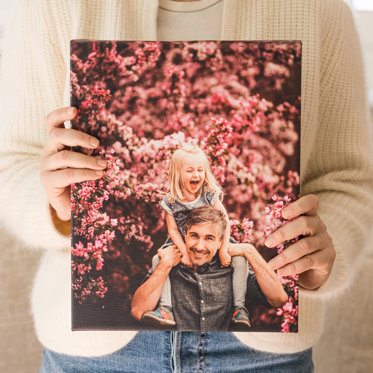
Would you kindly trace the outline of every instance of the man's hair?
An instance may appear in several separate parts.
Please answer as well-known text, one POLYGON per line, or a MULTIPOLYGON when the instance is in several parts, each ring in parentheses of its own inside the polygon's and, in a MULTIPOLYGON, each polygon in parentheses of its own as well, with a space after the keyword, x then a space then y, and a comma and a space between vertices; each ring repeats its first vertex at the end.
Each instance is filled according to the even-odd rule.
POLYGON ((225 214, 222 211, 215 208, 210 205, 204 205, 194 209, 187 215, 186 222, 186 231, 188 231, 193 225, 209 223, 213 223, 217 228, 218 232, 220 232, 220 236, 219 239, 222 240, 226 231, 227 227, 227 222, 225 214))

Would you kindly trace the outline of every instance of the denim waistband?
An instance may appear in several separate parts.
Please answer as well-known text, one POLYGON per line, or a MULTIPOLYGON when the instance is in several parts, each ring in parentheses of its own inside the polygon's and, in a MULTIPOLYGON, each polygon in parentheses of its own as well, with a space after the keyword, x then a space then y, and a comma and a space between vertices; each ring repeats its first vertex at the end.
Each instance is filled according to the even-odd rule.
POLYGON ((312 349, 292 354, 278 354, 255 350, 245 345, 230 332, 208 332, 204 333, 192 332, 139 332, 132 341, 121 349, 112 354, 98 357, 83 357, 64 355, 45 349, 44 351, 40 373, 80 372, 99 373, 125 372, 132 373, 138 372, 143 373, 153 372, 162 373, 210 373, 251 372, 284 373, 299 372, 306 373, 313 372, 312 349))

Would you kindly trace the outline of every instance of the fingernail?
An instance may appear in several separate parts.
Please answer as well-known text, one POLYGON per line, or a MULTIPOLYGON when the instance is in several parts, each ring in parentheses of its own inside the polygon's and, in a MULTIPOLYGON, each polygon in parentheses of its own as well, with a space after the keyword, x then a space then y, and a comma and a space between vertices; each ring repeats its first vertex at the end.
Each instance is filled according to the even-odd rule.
POLYGON ((276 270, 277 265, 275 260, 270 260, 268 263, 269 267, 273 270, 276 270))
POLYGON ((287 218, 283 215, 287 215, 289 211, 288 207, 284 207, 286 208, 282 209, 281 214, 282 217, 286 219, 287 218))
POLYGON ((107 163, 108 162, 102 159, 97 159, 97 164, 101 167, 106 167, 107 163))
POLYGON ((68 110, 68 114, 70 115, 74 115, 76 111, 76 108, 74 107, 70 107, 68 110))
POLYGON ((271 247, 274 246, 274 240, 270 237, 269 236, 265 242, 265 244, 267 247, 271 247))
POLYGON ((99 145, 99 140, 93 137, 92 138, 91 136, 90 141, 91 146, 96 147, 99 145))
POLYGON ((104 173, 103 171, 95 171, 95 173, 96 175, 101 177, 102 175, 103 177, 104 173))

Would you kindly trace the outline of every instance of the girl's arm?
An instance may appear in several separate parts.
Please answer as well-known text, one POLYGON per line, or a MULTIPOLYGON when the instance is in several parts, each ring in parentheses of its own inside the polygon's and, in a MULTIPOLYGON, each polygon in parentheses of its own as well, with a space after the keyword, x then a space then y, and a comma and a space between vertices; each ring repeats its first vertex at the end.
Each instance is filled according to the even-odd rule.
POLYGON ((179 232, 176 222, 173 216, 167 212, 166 215, 166 220, 168 232, 170 237, 177 248, 178 248, 182 255, 182 263, 186 265, 191 265, 191 263, 188 255, 187 252, 185 243, 180 233, 179 232))
POLYGON ((221 261, 224 266, 228 266, 229 265, 231 261, 231 257, 228 251, 230 234, 230 224, 228 215, 225 208, 219 198, 216 198, 215 203, 214 201, 213 207, 223 212, 225 216, 227 224, 227 228, 219 250, 219 256, 221 261))
POLYGON ((216 198, 215 203, 214 201, 213 207, 223 212, 225 216, 227 223, 227 227, 222 243, 221 248, 226 247, 224 248, 228 248, 229 244, 230 230, 230 224, 228 215, 225 208, 219 198, 216 198))

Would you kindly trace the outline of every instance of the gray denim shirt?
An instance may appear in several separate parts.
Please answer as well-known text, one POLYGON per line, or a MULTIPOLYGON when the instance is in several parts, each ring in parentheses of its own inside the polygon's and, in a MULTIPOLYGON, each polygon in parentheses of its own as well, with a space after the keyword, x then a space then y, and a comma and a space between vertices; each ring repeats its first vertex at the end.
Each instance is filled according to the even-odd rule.
MULTIPOLYGON (((184 331, 227 331, 229 327, 233 311, 233 300, 232 277, 233 269, 230 267, 222 267, 217 253, 211 262, 199 267, 195 273, 191 268, 181 264, 174 266, 170 273, 171 290, 173 309, 177 329, 184 331)), ((247 291, 250 295, 250 299, 255 299, 255 304, 260 305, 270 306, 260 288, 255 276, 254 272, 250 271, 247 280, 247 291)))

